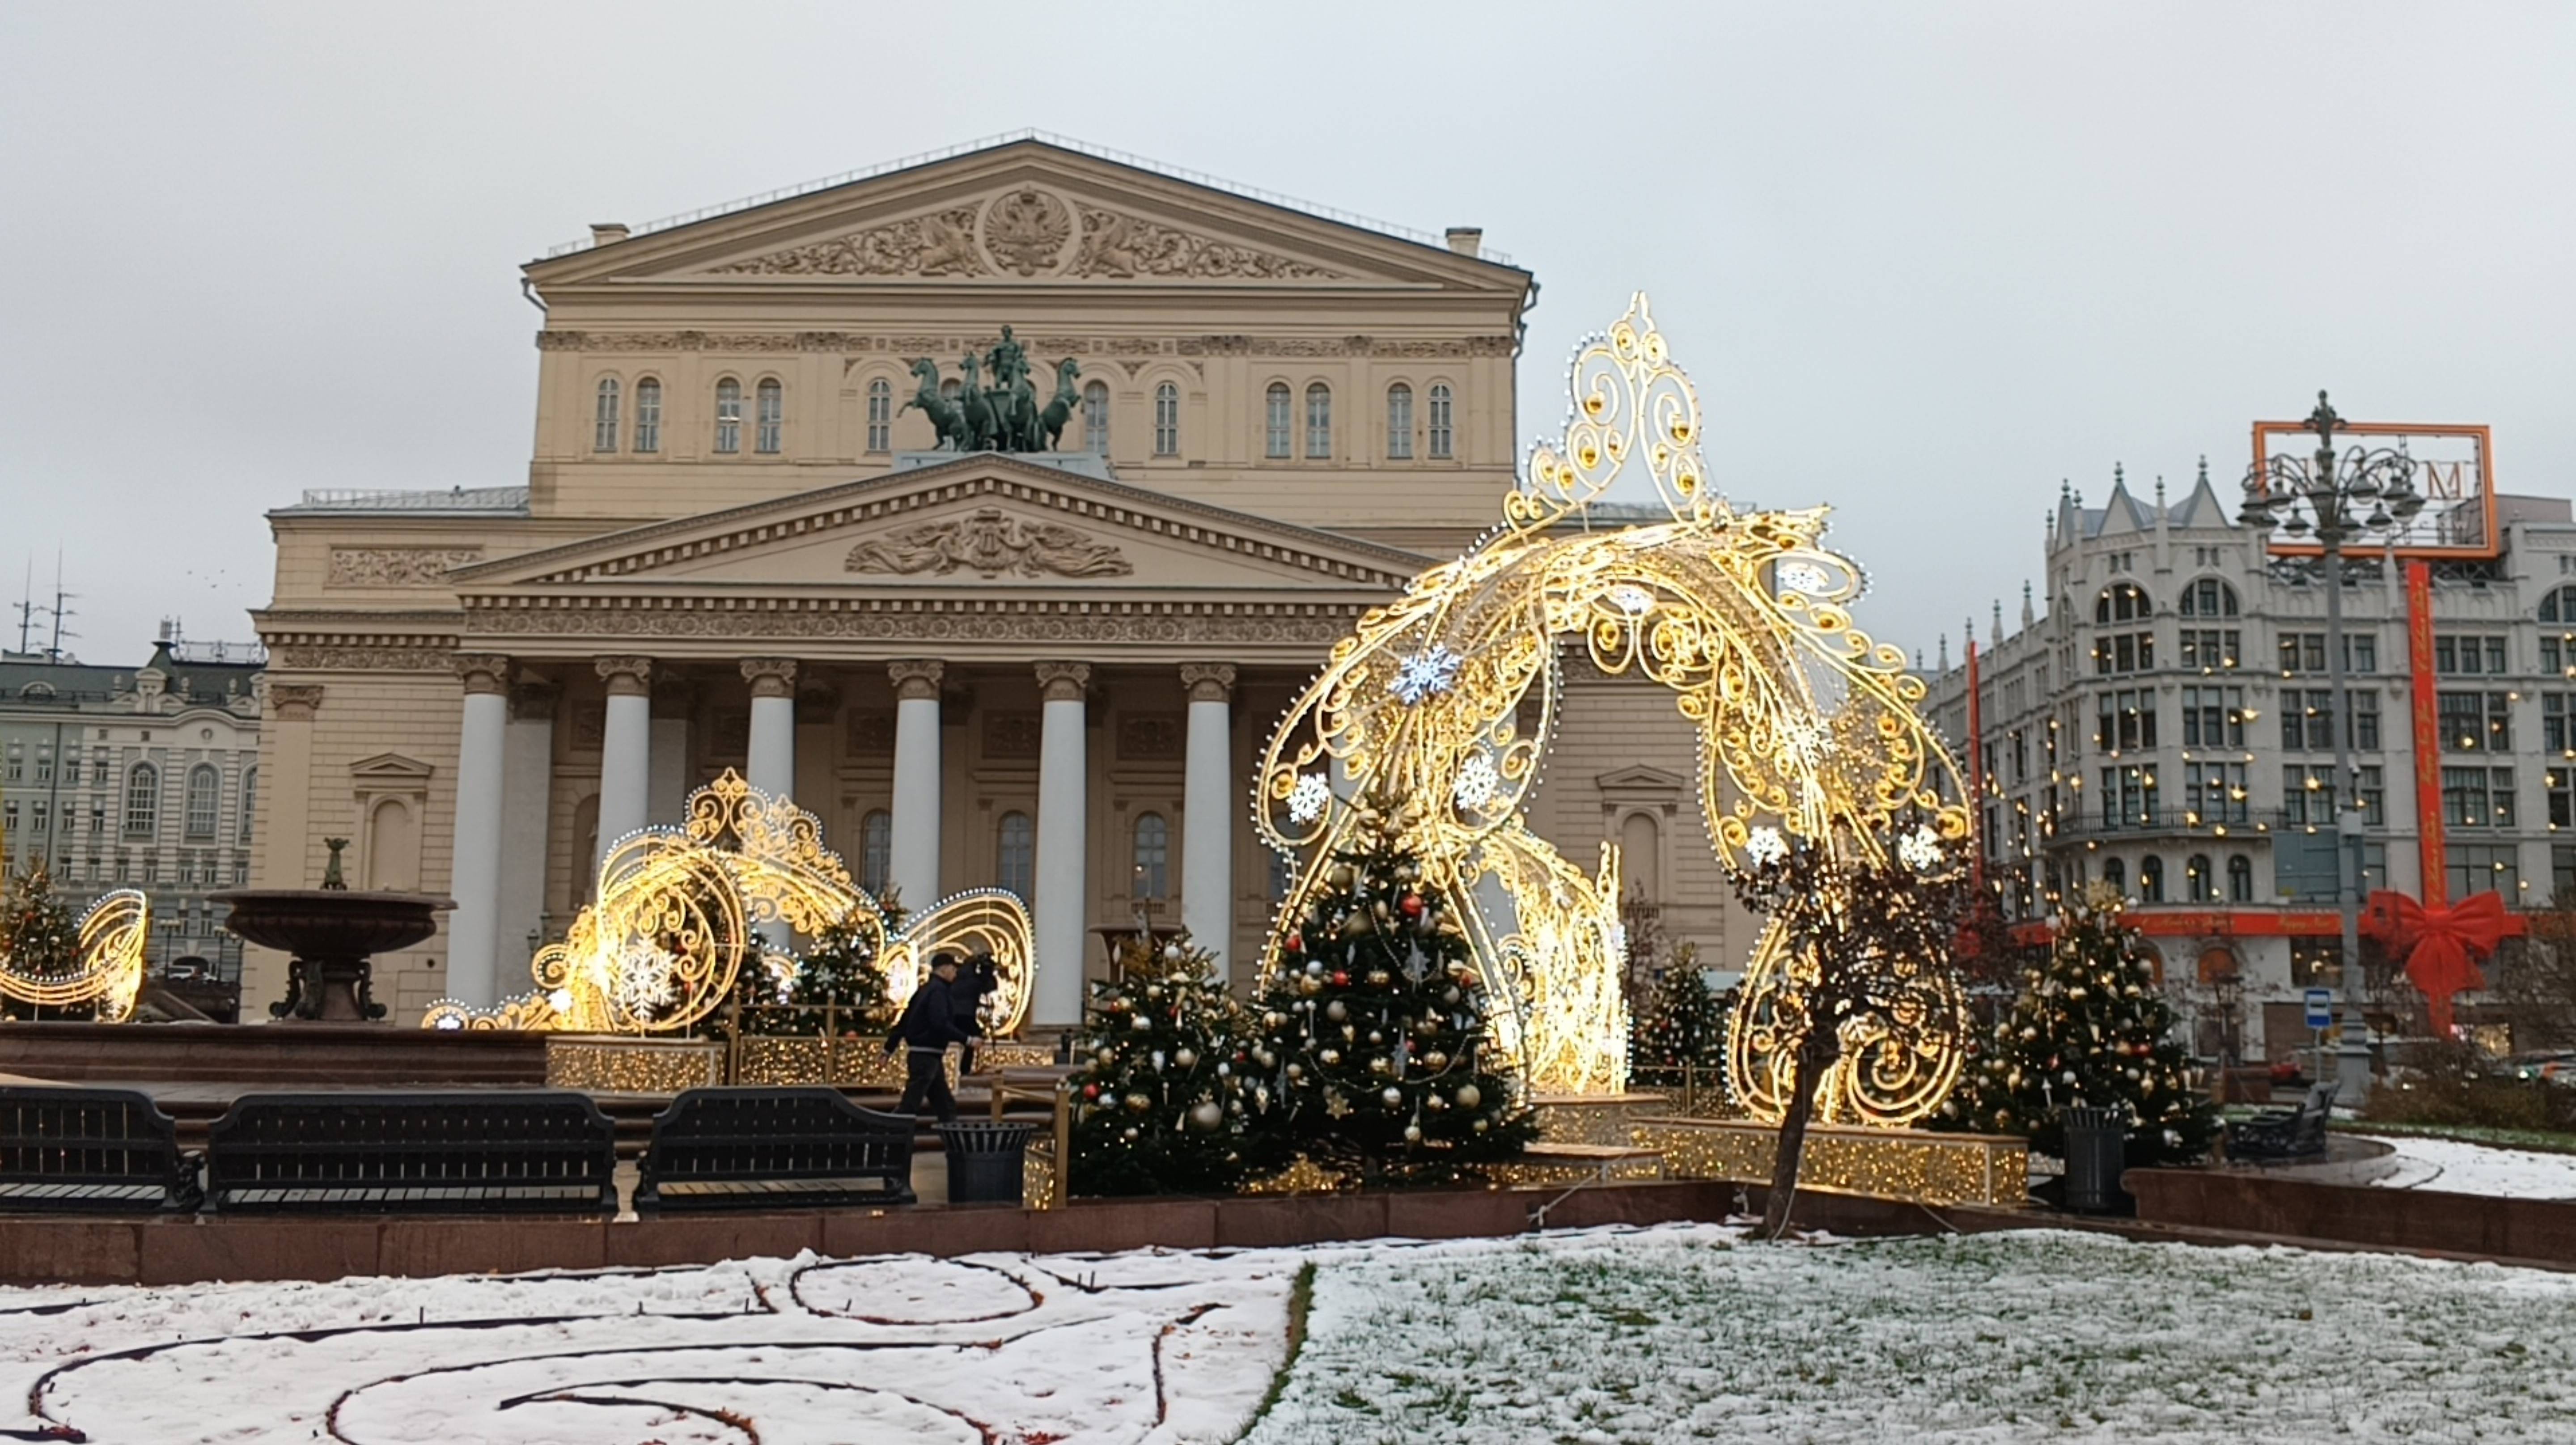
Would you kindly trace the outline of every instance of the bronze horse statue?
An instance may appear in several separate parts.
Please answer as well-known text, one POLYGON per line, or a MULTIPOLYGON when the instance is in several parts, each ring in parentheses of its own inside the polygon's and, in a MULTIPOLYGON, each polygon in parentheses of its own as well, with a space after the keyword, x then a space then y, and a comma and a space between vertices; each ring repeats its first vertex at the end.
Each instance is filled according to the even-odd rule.
POLYGON ((919 383, 915 396, 904 403, 902 410, 920 408, 931 420, 937 440, 935 445, 960 452, 970 449, 971 444, 964 413, 959 404, 942 393, 936 364, 927 357, 914 360, 910 368, 919 383))
POLYGON ((962 360, 962 380, 959 396, 968 441, 966 449, 982 450, 992 448, 1000 438, 995 398, 983 389, 979 373, 980 358, 970 351, 962 360))
POLYGON ((1038 418, 1037 432, 1045 451, 1058 450, 1061 434, 1081 399, 1076 382, 1080 363, 1069 356, 1057 364, 1057 386, 1053 397, 1038 418))

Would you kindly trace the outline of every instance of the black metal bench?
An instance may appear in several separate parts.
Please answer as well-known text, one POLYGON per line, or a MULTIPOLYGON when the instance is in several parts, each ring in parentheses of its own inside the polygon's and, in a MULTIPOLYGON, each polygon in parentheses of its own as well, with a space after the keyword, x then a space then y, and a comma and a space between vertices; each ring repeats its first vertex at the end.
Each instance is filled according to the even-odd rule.
POLYGON ((858 1107, 832 1087, 768 1088, 731 1087, 687 1089, 654 1119, 650 1141, 641 1161, 634 1201, 636 1211, 748 1209, 914 1203, 910 1174, 916 1120, 858 1107))
POLYGON ((2323 1155, 2327 1146, 2327 1127, 2337 1086, 2331 1082, 2313 1086, 2304 1102, 2296 1110, 2274 1110, 2226 1125, 2227 1157, 2232 1160, 2269 1161, 2323 1155))
POLYGON ((68 1087, 0 1086, 0 1210, 52 1211, 194 1211, 200 1200, 196 1157, 178 1149, 174 1121, 147 1096, 132 1090, 68 1087))
POLYGON ((580 1092, 495 1090, 416 1093, 260 1094, 243 1096, 211 1127, 207 1160, 207 1207, 219 1211, 264 1212, 615 1213, 616 1207, 614 1122, 580 1092))

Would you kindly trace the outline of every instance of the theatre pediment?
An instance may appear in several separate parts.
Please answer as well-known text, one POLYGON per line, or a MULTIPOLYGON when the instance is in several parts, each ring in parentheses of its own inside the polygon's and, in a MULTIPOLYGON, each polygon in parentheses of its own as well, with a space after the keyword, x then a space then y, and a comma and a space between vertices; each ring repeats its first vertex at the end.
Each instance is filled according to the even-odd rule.
POLYGON ((996 454, 983 455, 616 533, 567 546, 461 569, 451 575, 467 595, 507 592, 774 589, 1095 593, 1105 596, 1199 590, 1215 593, 1392 593, 1433 559, 1332 534, 1211 507, 996 454))
POLYGON ((1021 140, 651 232, 531 264, 528 271, 541 287, 606 281, 1017 284, 1038 281, 1098 284, 1264 283, 1465 287, 1516 291, 1527 284, 1524 273, 1431 245, 1254 200, 1243 195, 1034 140, 1021 140))

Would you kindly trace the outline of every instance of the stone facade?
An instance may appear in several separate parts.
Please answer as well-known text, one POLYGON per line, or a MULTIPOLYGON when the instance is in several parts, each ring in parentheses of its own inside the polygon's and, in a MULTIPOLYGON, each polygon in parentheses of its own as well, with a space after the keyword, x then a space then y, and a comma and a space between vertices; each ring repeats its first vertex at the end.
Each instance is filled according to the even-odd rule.
MULTIPOLYGON (((2100 508, 2062 495, 2045 539, 2045 591, 2023 599, 2019 628, 2007 635, 1999 604, 1979 664, 1979 727, 1971 736, 1965 661, 1945 658, 1928 706, 1945 736, 1984 776, 1980 837, 2011 914, 2043 917, 2048 893, 2108 879, 2128 893, 2181 1001, 2204 1019, 2203 1051, 2217 1051, 2209 979, 2232 969, 2245 981, 2247 1054, 2280 1056, 2309 1044, 2298 999, 2305 986, 2329 984, 2337 937, 2336 860, 2327 834, 2335 791, 2323 584, 2313 563, 2272 559, 2203 475, 2180 502, 2142 501, 2118 480, 2100 508)), ((2500 496, 2502 556, 2490 561, 2425 564, 2430 656, 2414 667, 2407 567, 2367 556, 2349 560, 2344 599, 2359 797, 2365 809, 2362 884, 2435 901, 2492 890, 2520 909, 2576 884, 2576 526, 2566 499, 2500 496), (2436 758, 2420 755, 2413 736, 2420 695, 2441 742, 2436 758)))
MULTIPOLYGON (((1039 894, 1041 1023, 1079 1004, 1068 952, 1097 970, 1101 927, 1218 918, 1234 976, 1248 979, 1281 876, 1251 830, 1252 762, 1289 699, 1361 613, 1492 525, 1515 474, 1514 357, 1533 278, 1474 250, 1408 241, 1037 142, 1018 142, 641 235, 601 227, 596 245, 527 266, 542 322, 534 449, 526 485, 424 493, 323 492, 273 512, 278 589, 257 620, 273 654, 267 770, 280 794, 254 844, 257 882, 308 881, 328 835, 350 834, 361 876, 460 892, 449 931, 381 967, 377 993, 407 1016, 434 997, 520 989, 533 941, 560 934, 587 894, 599 849, 624 827, 675 820, 685 792, 727 766, 786 779, 864 880, 924 891, 999 884, 1039 894), (1009 322, 1043 378, 1076 360, 1064 458, 934 452, 912 363, 988 349, 1009 322)), ((1725 961, 1726 909, 1692 796, 1696 741, 1668 695, 1646 684, 1582 676, 1573 683, 1540 812, 1541 831, 1588 868, 1605 835, 1647 849, 1666 929, 1725 961)))

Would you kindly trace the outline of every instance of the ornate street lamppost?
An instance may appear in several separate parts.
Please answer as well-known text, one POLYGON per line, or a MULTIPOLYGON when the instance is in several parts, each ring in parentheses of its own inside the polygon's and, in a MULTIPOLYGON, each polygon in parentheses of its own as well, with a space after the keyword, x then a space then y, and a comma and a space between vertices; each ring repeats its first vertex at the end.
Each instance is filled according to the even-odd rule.
POLYGON ((2318 439, 2311 456, 2280 455, 2248 466, 2240 521, 2268 535, 2276 529, 2293 542, 2313 537, 2319 546, 2326 593, 2327 644, 2337 787, 2331 829, 2338 871, 2340 995, 2337 1099, 2358 1106, 2371 1086, 2370 1058, 2361 1010, 2363 987, 2358 961, 2359 866, 2363 819, 2351 749, 2351 721, 2342 615, 2343 555, 2347 543, 2395 540, 2426 504, 2411 486, 2415 465, 2403 448, 2335 447, 2335 433, 2342 421, 2322 391, 2306 426, 2318 439))

